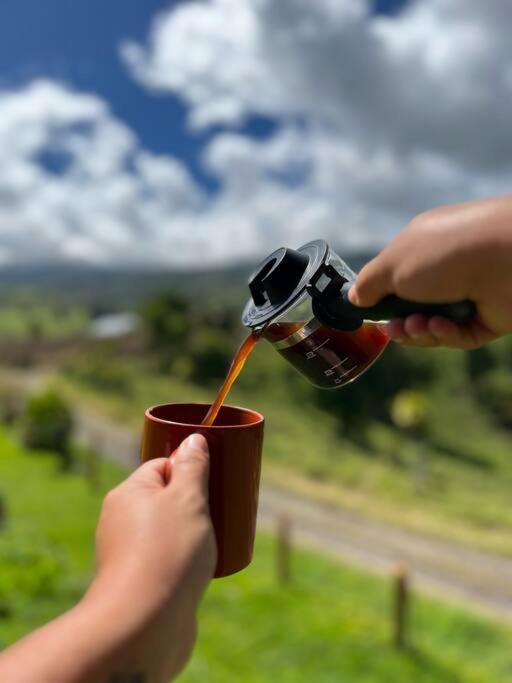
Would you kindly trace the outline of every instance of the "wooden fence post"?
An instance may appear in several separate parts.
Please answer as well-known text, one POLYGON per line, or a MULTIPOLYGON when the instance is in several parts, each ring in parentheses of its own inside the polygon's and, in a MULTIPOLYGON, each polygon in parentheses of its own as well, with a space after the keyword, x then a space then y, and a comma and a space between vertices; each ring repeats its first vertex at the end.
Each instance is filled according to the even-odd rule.
POLYGON ((393 570, 393 641, 396 648, 403 649, 408 645, 407 631, 410 602, 410 589, 409 574, 407 566, 403 563, 398 563, 393 570))
POLYGON ((276 563, 277 578, 279 583, 283 585, 288 584, 291 580, 291 526, 289 518, 282 514, 278 519, 277 534, 276 563))

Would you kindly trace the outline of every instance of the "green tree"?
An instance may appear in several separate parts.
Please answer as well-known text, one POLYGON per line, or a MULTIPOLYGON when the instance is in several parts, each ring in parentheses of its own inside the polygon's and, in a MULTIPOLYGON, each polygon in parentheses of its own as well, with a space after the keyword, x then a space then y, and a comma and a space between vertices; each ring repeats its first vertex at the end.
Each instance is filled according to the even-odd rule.
POLYGON ((149 347, 157 353, 164 362, 169 362, 176 354, 182 352, 188 340, 192 324, 192 312, 191 305, 187 298, 175 291, 168 291, 154 296, 144 303, 141 310, 141 319, 148 341, 149 347))
POLYGON ((32 397, 27 404, 24 419, 22 432, 24 445, 29 449, 52 451, 58 455, 64 469, 68 469, 71 464, 71 440, 74 424, 72 412, 65 400, 53 390, 48 390, 42 393, 32 397))

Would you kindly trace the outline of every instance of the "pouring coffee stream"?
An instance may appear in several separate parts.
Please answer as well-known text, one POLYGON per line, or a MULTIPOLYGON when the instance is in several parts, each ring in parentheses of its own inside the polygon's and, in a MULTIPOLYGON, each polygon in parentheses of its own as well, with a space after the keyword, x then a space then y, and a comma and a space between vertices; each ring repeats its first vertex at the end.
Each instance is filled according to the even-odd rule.
POLYGON ((458 302, 429 304, 408 301, 390 294, 374 306, 363 308, 353 305, 348 298, 348 293, 355 279, 355 274, 336 252, 323 240, 314 240, 297 249, 281 248, 269 255, 258 267, 249 280, 250 297, 242 316, 242 323, 252 331, 238 351, 226 379, 202 424, 212 425, 223 402, 250 353, 260 338, 266 338, 279 353, 313 384, 321 388, 332 389, 338 388, 356 379, 380 356, 389 341, 387 336, 375 323, 419 313, 430 316, 440 315, 462 325, 469 323, 477 313, 474 303, 468 300, 458 302))
POLYGON ((226 397, 237 378, 243 368, 248 357, 258 341, 261 335, 261 331, 252 331, 249 335, 243 342, 235 355, 227 375, 215 399, 202 422, 204 426, 213 426, 220 409, 224 402, 226 397))

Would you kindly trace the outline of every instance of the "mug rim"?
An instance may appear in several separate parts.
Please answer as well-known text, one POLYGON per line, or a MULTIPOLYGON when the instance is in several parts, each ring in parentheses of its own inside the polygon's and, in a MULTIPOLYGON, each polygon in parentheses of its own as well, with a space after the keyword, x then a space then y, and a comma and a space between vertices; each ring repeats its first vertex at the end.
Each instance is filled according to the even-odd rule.
POLYGON ((264 424, 265 420, 264 416, 257 411, 239 406, 235 406, 230 404, 225 404, 221 407, 231 408, 237 411, 251 414, 258 417, 257 421, 245 424, 221 425, 205 425, 194 423, 180 422, 173 420, 168 420, 157 417, 151 413, 154 409, 170 406, 192 406, 210 407, 212 403, 198 402, 169 402, 171 403, 156 404, 150 407, 145 410, 145 418, 151 421, 165 425, 172 425, 188 427, 192 427, 203 430, 209 430, 242 429, 253 428, 264 424))

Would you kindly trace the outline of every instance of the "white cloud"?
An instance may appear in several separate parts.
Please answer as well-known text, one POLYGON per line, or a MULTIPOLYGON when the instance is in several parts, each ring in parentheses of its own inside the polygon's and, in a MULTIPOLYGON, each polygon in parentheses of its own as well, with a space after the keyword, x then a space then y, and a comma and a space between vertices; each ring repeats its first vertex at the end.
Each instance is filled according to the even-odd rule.
POLYGON ((509 128, 512 99, 512 46, 509 29, 512 18, 512 4, 502 0, 413 0, 398 17, 372 16, 367 0, 213 0, 189 2, 156 17, 146 45, 125 42, 120 51, 136 79, 147 88, 177 93, 189 106, 189 124, 194 128, 235 124, 256 113, 278 119, 281 127, 272 139, 261 142, 239 134, 218 133, 205 154, 206 164, 221 178, 222 190, 214 211, 252 224, 253 240, 268 249, 281 240, 293 243, 321 234, 339 243, 377 243, 386 240, 418 212, 435 205, 469 199, 510 190, 512 183, 512 135, 509 128))
POLYGON ((106 103, 98 97, 74 92, 62 85, 51 81, 36 81, 20 91, 0 94, 0 240, 2 261, 16 262, 73 258, 112 263, 182 263, 191 257, 183 247, 184 226, 190 227, 191 216, 198 215, 205 200, 182 163, 169 157, 157 156, 142 148, 133 133, 111 114, 106 103), (57 173, 52 164, 61 165, 57 173))
POLYGON ((504 0, 413 0, 398 17, 371 16, 369 0, 192 0, 157 16, 146 44, 124 43, 121 53, 136 79, 148 89, 173 92, 186 102, 193 130, 220 124, 203 153, 204 168, 217 177, 221 188, 213 197, 205 194, 180 160, 149 152, 99 96, 78 93, 52 81, 37 81, 18 91, 0 93, 0 260, 77 258, 114 263, 210 264, 261 254, 282 244, 296 245, 320 235, 341 246, 366 246, 386 241, 418 212, 432 206, 508 191, 512 184, 512 136, 509 131, 512 96, 512 42, 508 39, 512 5, 504 0), (238 125, 253 114, 275 118, 279 125, 272 136, 259 140, 236 131, 238 125), (63 166, 58 174, 52 171, 51 164, 63 166))
POLYGON ((177 92, 190 106, 190 120, 192 125, 208 125, 255 113, 284 117, 305 117, 334 126, 338 135, 356 135, 362 143, 399 147, 427 146, 479 162, 483 156, 508 162, 512 148, 508 123, 512 92, 512 45, 509 35, 512 5, 504 0, 414 0, 400 17, 371 17, 367 0, 214 0, 186 3, 156 19, 146 48, 131 42, 122 46, 122 53, 140 82, 150 87, 177 92))

